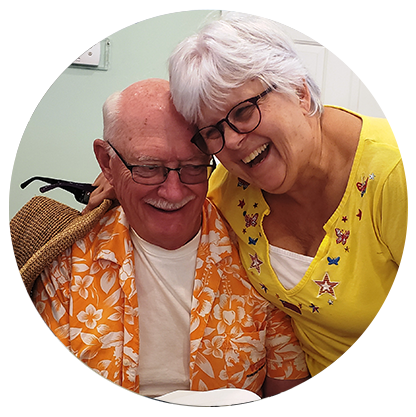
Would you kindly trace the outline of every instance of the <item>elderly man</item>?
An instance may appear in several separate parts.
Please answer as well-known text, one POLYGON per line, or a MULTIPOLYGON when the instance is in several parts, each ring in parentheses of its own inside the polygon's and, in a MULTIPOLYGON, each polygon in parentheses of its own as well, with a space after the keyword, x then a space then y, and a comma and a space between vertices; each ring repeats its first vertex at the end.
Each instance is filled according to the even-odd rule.
POLYGON ((175 110, 171 101, 168 81, 152 79, 136 83, 109 98, 104 105, 104 139, 94 141, 94 150, 104 176, 113 187, 120 205, 107 212, 90 232, 57 258, 43 271, 34 288, 33 299, 38 311, 55 334, 77 357, 103 376, 124 387, 149 397, 159 396, 175 390, 207 390, 230 387, 243 388, 264 396, 276 394, 300 383, 308 377, 304 357, 287 317, 258 294, 249 283, 234 246, 230 240, 227 226, 216 209, 206 198, 208 179, 214 168, 210 159, 189 142, 194 131, 175 110))

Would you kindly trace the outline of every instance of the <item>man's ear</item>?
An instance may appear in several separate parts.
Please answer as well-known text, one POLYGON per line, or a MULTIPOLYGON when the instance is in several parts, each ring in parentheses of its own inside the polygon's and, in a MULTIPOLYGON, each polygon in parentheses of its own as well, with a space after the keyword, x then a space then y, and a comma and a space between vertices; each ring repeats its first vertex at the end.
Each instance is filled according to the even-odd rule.
POLYGON ((110 184, 113 185, 113 178, 111 169, 110 164, 111 158, 108 153, 109 145, 105 141, 100 139, 96 139, 93 144, 94 151, 96 158, 105 177, 110 184))

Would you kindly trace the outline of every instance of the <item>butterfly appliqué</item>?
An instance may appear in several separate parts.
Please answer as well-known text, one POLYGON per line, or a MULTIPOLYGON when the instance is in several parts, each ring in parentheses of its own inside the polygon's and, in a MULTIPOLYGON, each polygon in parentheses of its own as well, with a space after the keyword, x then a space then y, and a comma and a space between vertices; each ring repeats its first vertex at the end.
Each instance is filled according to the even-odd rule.
POLYGON ((336 244, 342 243, 342 245, 345 245, 350 235, 350 231, 349 230, 345 231, 338 228, 335 228, 335 232, 337 236, 336 244))
POLYGON ((328 265, 334 265, 338 266, 338 262, 340 261, 340 257, 339 256, 335 258, 327 257, 328 265))
POLYGON ((238 187, 242 187, 244 191, 245 189, 246 191, 247 187, 251 184, 249 183, 244 180, 240 178, 238 178, 238 187))
POLYGON ((245 227, 247 227, 247 228, 251 226, 255 227, 257 224, 258 217, 258 213, 257 213, 253 215, 246 214, 245 217, 245 227))

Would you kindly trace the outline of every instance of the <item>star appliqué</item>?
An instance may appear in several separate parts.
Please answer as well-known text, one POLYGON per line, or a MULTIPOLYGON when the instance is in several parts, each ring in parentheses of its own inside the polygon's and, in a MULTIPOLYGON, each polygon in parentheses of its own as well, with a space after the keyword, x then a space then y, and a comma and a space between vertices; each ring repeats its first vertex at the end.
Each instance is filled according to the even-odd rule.
POLYGON ((267 286, 261 283, 260 284, 260 285, 262 289, 266 294, 268 290, 267 286))
POLYGON ((319 307, 314 305, 312 302, 309 307, 310 308, 312 309, 312 313, 316 313, 315 312, 319 313, 319 307))
POLYGON ((339 282, 331 282, 328 273, 325 273, 324 277, 322 281, 313 281, 320 287, 319 291, 318 296, 320 296, 326 293, 331 295, 332 297, 336 298, 334 289, 338 284, 339 286, 339 282))
POLYGON ((249 269, 256 269, 259 274, 260 274, 260 266, 264 263, 258 257, 257 253, 253 254, 255 255, 249 254, 249 255, 252 261, 250 266, 249 269))

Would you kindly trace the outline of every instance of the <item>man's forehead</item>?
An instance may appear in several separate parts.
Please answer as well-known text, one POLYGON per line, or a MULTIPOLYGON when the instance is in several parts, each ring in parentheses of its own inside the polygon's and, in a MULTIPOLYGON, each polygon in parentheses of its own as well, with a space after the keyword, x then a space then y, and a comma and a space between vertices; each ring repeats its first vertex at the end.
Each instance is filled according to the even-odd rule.
POLYGON ((159 120, 162 116, 169 117, 170 110, 166 101, 153 95, 146 99, 146 96, 136 93, 132 96, 122 97, 120 105, 120 118, 124 120, 125 123, 134 123, 141 122, 145 125, 159 122, 159 120))
POLYGON ((138 82, 126 88, 121 94, 122 107, 139 106, 146 108, 159 108, 168 106, 171 101, 171 99, 168 82, 164 80, 152 79, 138 82))
POLYGON ((118 140, 121 147, 136 160, 141 155, 145 158, 166 160, 170 157, 182 160, 197 160, 205 162, 204 156, 190 141, 195 131, 195 127, 189 124, 176 110, 171 99, 168 82, 161 80, 147 80, 132 85, 122 92, 119 108, 118 123, 119 121, 118 140))
POLYGON ((142 91, 134 91, 122 96, 119 109, 119 118, 126 125, 132 125, 136 128, 159 130, 164 128, 186 131, 192 131, 193 127, 186 122, 183 118, 176 110, 171 100, 169 92, 158 91, 152 92, 145 89, 142 91))

